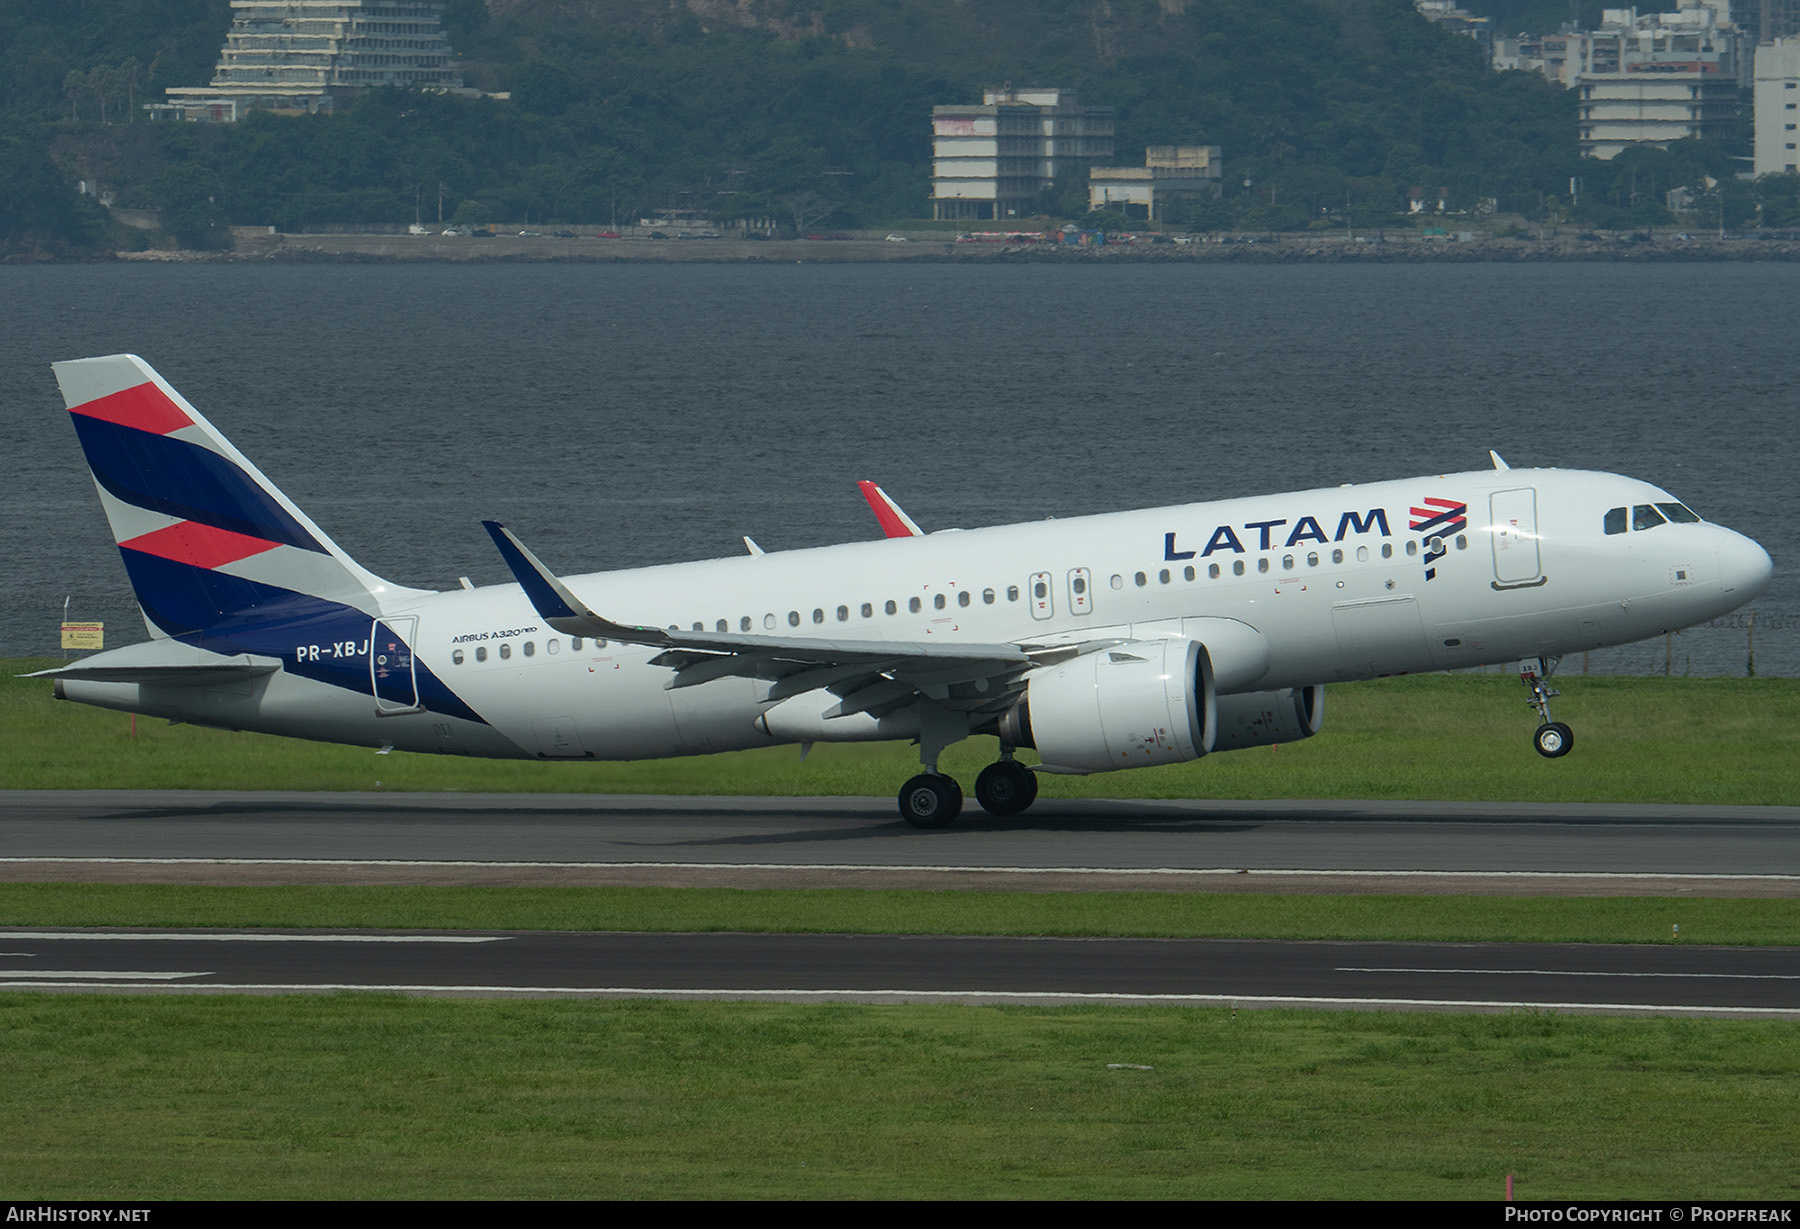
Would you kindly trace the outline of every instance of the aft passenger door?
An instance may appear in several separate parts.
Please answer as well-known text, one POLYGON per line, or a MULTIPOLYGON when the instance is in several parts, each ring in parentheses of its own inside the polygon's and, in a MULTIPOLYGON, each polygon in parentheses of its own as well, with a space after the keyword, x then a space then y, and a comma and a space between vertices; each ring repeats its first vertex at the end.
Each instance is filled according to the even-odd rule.
POLYGON ((417 616, 399 616, 386 620, 377 619, 372 624, 369 646, 370 683, 378 717, 424 711, 418 699, 414 660, 409 641, 417 635, 417 616))

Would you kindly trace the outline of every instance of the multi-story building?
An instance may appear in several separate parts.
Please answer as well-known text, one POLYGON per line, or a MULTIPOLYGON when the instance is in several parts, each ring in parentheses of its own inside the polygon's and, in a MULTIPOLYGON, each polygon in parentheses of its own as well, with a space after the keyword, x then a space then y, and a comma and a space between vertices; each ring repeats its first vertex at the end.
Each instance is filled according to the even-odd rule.
POLYGON ((230 0, 234 17, 210 85, 167 89, 168 102, 147 106, 154 116, 230 123, 252 109, 293 113, 331 111, 334 99, 375 87, 396 85, 448 90, 461 88, 462 82, 442 24, 442 4, 415 0, 230 0))
POLYGON ((1600 29, 1581 33, 1562 69, 1579 93, 1579 143, 1584 155, 1607 160, 1633 145, 1663 145, 1686 138, 1729 139, 1737 118, 1739 85, 1747 82, 1751 56, 1746 36, 1730 20, 1730 0, 1682 0, 1678 11, 1639 17, 1635 9, 1604 9, 1600 29))
POLYGON ((1094 159, 1113 156, 1114 109, 1080 105, 1074 89, 986 90, 980 106, 934 106, 932 116, 934 217, 941 219, 998 219, 1027 215, 1037 196, 1094 159))
MULTIPOLYGON (((1731 0, 1681 0, 1677 11, 1639 15, 1635 8, 1603 9, 1599 28, 1582 31, 1568 25, 1555 34, 1494 38, 1490 61, 1496 71, 1516 69, 1538 73, 1572 89, 1582 76, 1623 72, 1630 66, 1651 63, 1717 65, 1706 70, 1725 73, 1741 85, 1748 86, 1753 39, 1743 26, 1733 23, 1731 0)), ((1800 0, 1779 0, 1799 6, 1800 0)))
POLYGON ((1692 137, 1708 140, 1728 139, 1737 120, 1739 91, 1734 80, 1700 69, 1656 71, 1633 67, 1621 72, 1583 74, 1579 80, 1579 145, 1585 156, 1609 160, 1633 145, 1665 146, 1670 142, 1692 137))
POLYGON ((1090 209, 1095 211, 1117 206, 1129 217, 1142 217, 1153 222, 1160 216, 1172 195, 1220 195, 1223 151, 1219 145, 1206 146, 1148 146, 1145 167, 1096 167, 1089 170, 1090 209))
POLYGON ((1759 176, 1800 170, 1800 59, 1800 39, 1780 39, 1757 47, 1753 92, 1754 108, 1754 174, 1759 176))

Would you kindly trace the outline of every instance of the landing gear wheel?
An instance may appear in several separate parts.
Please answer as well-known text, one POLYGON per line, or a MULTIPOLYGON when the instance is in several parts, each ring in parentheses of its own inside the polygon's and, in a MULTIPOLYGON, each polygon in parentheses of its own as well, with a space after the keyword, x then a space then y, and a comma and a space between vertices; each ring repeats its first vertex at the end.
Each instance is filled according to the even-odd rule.
POLYGON ((1547 758, 1558 758, 1565 755, 1571 750, 1573 743, 1573 736, 1571 728, 1561 722, 1551 722, 1540 726, 1536 732, 1534 740, 1538 753, 1547 758))
POLYGON ((960 812, 963 800, 962 787, 952 778, 944 774, 926 773, 911 778, 903 787, 898 796, 900 814, 907 823, 922 829, 944 828, 954 821, 960 812))
POLYGON ((1037 796, 1038 786, 1036 775, 1025 767, 1012 760, 1001 760, 985 768, 977 777, 974 788, 976 799, 984 810, 996 816, 1005 816, 1019 813, 1031 806, 1037 796))

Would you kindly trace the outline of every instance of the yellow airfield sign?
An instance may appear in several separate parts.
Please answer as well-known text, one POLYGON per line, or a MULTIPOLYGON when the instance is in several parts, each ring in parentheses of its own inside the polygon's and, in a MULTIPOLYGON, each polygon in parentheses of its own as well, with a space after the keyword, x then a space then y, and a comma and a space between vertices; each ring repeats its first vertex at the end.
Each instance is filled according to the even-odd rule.
POLYGON ((66 650, 99 650, 103 648, 104 622, 63 622, 61 626, 61 647, 66 650))

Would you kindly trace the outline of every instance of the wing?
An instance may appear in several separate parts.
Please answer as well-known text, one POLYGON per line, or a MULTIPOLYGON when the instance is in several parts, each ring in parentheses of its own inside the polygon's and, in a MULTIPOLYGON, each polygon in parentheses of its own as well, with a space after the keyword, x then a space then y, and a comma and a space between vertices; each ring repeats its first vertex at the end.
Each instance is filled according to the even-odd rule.
POLYGON ((924 700, 974 716, 998 713, 1011 706, 1022 692, 1024 674, 1038 667, 1119 643, 1116 639, 1073 645, 941 644, 686 631, 618 623, 591 610, 500 522, 482 522, 535 609, 550 627, 566 634, 593 637, 662 649, 650 662, 674 671, 664 687, 673 690, 731 676, 770 680, 770 703, 824 688, 840 698, 824 715, 829 719, 865 713, 876 718, 924 700))

